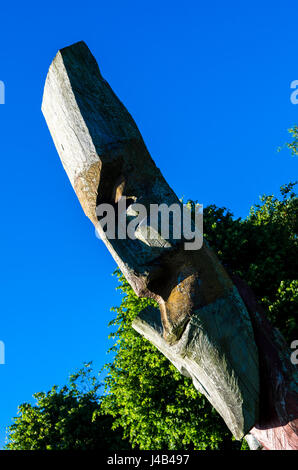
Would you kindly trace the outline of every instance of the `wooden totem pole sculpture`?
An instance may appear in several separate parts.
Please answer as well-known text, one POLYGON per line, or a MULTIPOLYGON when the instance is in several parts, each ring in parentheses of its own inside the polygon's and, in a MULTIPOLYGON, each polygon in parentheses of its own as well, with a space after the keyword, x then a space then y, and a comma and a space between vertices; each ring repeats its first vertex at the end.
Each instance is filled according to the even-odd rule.
MULTIPOLYGON (((290 354, 280 335, 271 327, 246 286, 240 279, 231 279, 202 236, 199 248, 185 245, 186 239, 169 234, 167 239, 158 233, 158 223, 154 225, 149 218, 140 216, 142 208, 149 209, 151 205, 183 207, 180 201, 165 180, 149 154, 135 122, 101 75, 97 63, 85 44, 80 42, 59 51, 50 66, 45 85, 42 110, 62 163, 85 213, 97 228, 104 242, 136 294, 155 299, 160 307, 145 309, 133 323, 133 327, 153 344, 185 375, 192 378, 195 387, 206 396, 223 418, 237 440, 247 435, 251 448, 261 446, 266 449, 298 449, 298 430, 297 372, 290 361, 290 354), (114 207, 116 215, 117 234, 110 234, 103 222, 102 207, 114 207)), ((195 226, 193 234, 198 232, 195 226)))

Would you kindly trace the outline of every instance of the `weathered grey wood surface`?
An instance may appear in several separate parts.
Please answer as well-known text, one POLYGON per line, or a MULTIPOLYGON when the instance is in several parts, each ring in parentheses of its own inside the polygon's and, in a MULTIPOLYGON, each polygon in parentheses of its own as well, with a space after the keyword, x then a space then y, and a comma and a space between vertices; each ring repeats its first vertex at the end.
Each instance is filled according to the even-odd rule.
MULTIPOLYGON (((257 422, 259 409, 259 377, 258 354, 249 314, 236 288, 212 251, 205 242, 201 250, 185 251, 182 241, 171 238, 168 243, 157 247, 144 242, 142 236, 131 239, 110 239, 103 229, 99 228, 104 242, 127 279, 138 296, 155 298, 160 308, 160 318, 154 311, 146 311, 134 322, 134 327, 154 344, 185 374, 191 376, 198 389, 206 396, 221 415, 236 438, 241 439, 257 422)), ((101 75, 96 62, 86 45, 81 42, 59 51, 50 67, 45 84, 42 110, 63 165, 86 214, 95 225, 99 225, 95 209, 99 204, 108 203, 116 207, 123 196, 129 201, 141 203, 147 207, 151 204, 180 204, 179 200, 167 183, 153 161, 132 118, 101 75)), ((128 207, 126 211, 126 223, 134 217, 128 207)))

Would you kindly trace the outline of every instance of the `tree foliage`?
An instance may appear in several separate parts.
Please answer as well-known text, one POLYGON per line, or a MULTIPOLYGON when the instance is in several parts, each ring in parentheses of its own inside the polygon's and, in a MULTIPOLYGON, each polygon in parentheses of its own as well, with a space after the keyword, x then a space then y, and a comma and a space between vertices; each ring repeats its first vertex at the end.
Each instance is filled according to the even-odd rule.
POLYGON ((292 141, 286 144, 289 150, 290 149, 291 151, 293 156, 296 155, 298 155, 298 127, 297 125, 289 129, 289 133, 291 134, 292 140, 292 141))
POLYGON ((204 226, 205 235, 210 244, 227 269, 234 274, 238 274, 242 278, 251 286, 258 300, 268 312, 269 317, 276 327, 281 330, 288 342, 298 337, 297 322, 294 316, 297 311, 297 268, 298 252, 297 231, 298 199, 294 190, 295 182, 281 187, 281 197, 267 196, 262 196, 259 204, 253 206, 247 218, 234 220, 231 212, 225 209, 219 209, 214 206, 209 206, 204 212, 204 226), (286 299, 291 300, 291 307, 287 309, 286 299))
MULTIPOLYGON (((182 377, 172 364, 152 345, 132 329, 131 324, 134 317, 147 305, 155 302, 151 300, 137 298, 124 277, 117 271, 120 284, 119 288, 123 294, 121 305, 113 310, 116 316, 110 324, 115 330, 110 336, 116 340, 112 350, 115 354, 114 362, 107 365, 106 394, 102 403, 102 411, 114 417, 114 426, 123 428, 124 435, 134 446, 149 450, 160 449, 216 449, 239 448, 239 444, 231 439, 231 435, 222 420, 204 397, 196 391, 189 379, 182 377)), ((229 210, 212 205, 204 209, 204 235, 228 271, 239 275, 253 288, 258 300, 266 310, 274 325, 282 331, 288 342, 298 337, 298 328, 296 316, 298 304, 298 282, 295 278, 297 271, 297 221, 298 203, 293 183, 281 188, 281 197, 263 196, 259 204, 252 207, 247 219, 235 219, 229 210)), ((189 205, 194 207, 195 202, 189 201, 189 205)))
MULTIPOLYGON (((294 127, 288 129, 289 134, 290 133, 292 140, 291 142, 287 142, 285 145, 291 152, 292 157, 293 156, 298 155, 298 126, 296 125, 292 126, 294 127)), ((282 147, 281 147, 277 150, 280 151, 282 147)))
POLYGON ((8 442, 5 449, 12 450, 96 450, 105 449, 116 450, 129 448, 128 444, 122 441, 122 434, 111 429, 113 420, 110 416, 105 416, 100 412, 100 398, 99 393, 100 385, 96 377, 92 375, 91 363, 87 363, 81 370, 69 377, 69 384, 61 388, 54 386, 47 392, 39 392, 34 395, 37 404, 24 403, 19 406, 19 415, 14 420, 8 431, 8 442))

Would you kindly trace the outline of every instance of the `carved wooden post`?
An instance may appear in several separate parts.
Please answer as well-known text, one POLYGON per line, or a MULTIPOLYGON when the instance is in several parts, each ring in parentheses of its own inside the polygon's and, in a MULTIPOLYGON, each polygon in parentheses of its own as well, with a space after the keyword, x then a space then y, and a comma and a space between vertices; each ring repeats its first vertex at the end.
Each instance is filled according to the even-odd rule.
MULTIPOLYGON (((49 69, 45 86, 42 109, 53 139, 65 170, 86 214, 98 229, 103 240, 120 268, 138 296, 154 298, 158 303, 160 311, 148 308, 133 323, 134 328, 146 337, 168 357, 182 373, 191 377, 196 388, 204 394, 221 415, 236 439, 240 439, 251 430, 262 443, 262 432, 254 432, 254 426, 260 421, 259 357, 261 353, 256 331, 260 327, 249 309, 245 304, 236 286, 206 243, 199 249, 185 249, 185 240, 170 235, 167 240, 158 234, 158 239, 150 237, 154 228, 150 220, 145 217, 140 221, 140 205, 149 210, 152 204, 181 207, 181 204, 150 156, 135 122, 101 75, 97 63, 85 44, 81 42, 59 51, 49 69), (115 208, 117 213, 116 222, 123 234, 115 237, 106 232, 102 223, 102 214, 96 211, 105 204, 115 208), (135 226, 131 238, 123 236, 128 228, 135 220, 135 226)), ((293 444, 297 445, 297 434, 293 444)))

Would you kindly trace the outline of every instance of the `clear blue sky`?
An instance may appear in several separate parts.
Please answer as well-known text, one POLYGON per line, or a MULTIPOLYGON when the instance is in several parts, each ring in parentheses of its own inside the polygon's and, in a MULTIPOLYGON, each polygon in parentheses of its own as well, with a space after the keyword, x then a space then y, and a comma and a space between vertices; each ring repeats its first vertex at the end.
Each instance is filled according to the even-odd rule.
POLYGON ((0 79, 6 84, 6 105, 0 105, 1 201, 1 312, 0 339, 6 344, 6 365, 0 365, 0 445, 4 438, 4 430, 20 403, 31 399, 33 393, 65 382, 69 373, 91 358, 98 368, 107 361, 106 351, 109 346, 107 322, 111 319, 110 306, 119 304, 120 296, 115 290, 116 282, 111 275, 116 265, 102 243, 96 238, 91 224, 83 213, 60 162, 40 110, 44 82, 48 68, 58 49, 80 40, 86 42, 98 61, 102 73, 136 120, 153 157, 177 195, 195 199, 206 205, 212 203, 230 208, 236 216, 246 216, 251 205, 264 193, 277 193, 281 185, 297 178, 297 161, 286 150, 278 154, 275 149, 287 140, 287 128, 298 122, 298 106, 290 103, 290 83, 298 78, 297 5, 292 1, 170 1, 94 1, 74 2, 53 0, 49 2, 5 2, 1 7, 0 50, 0 79))

